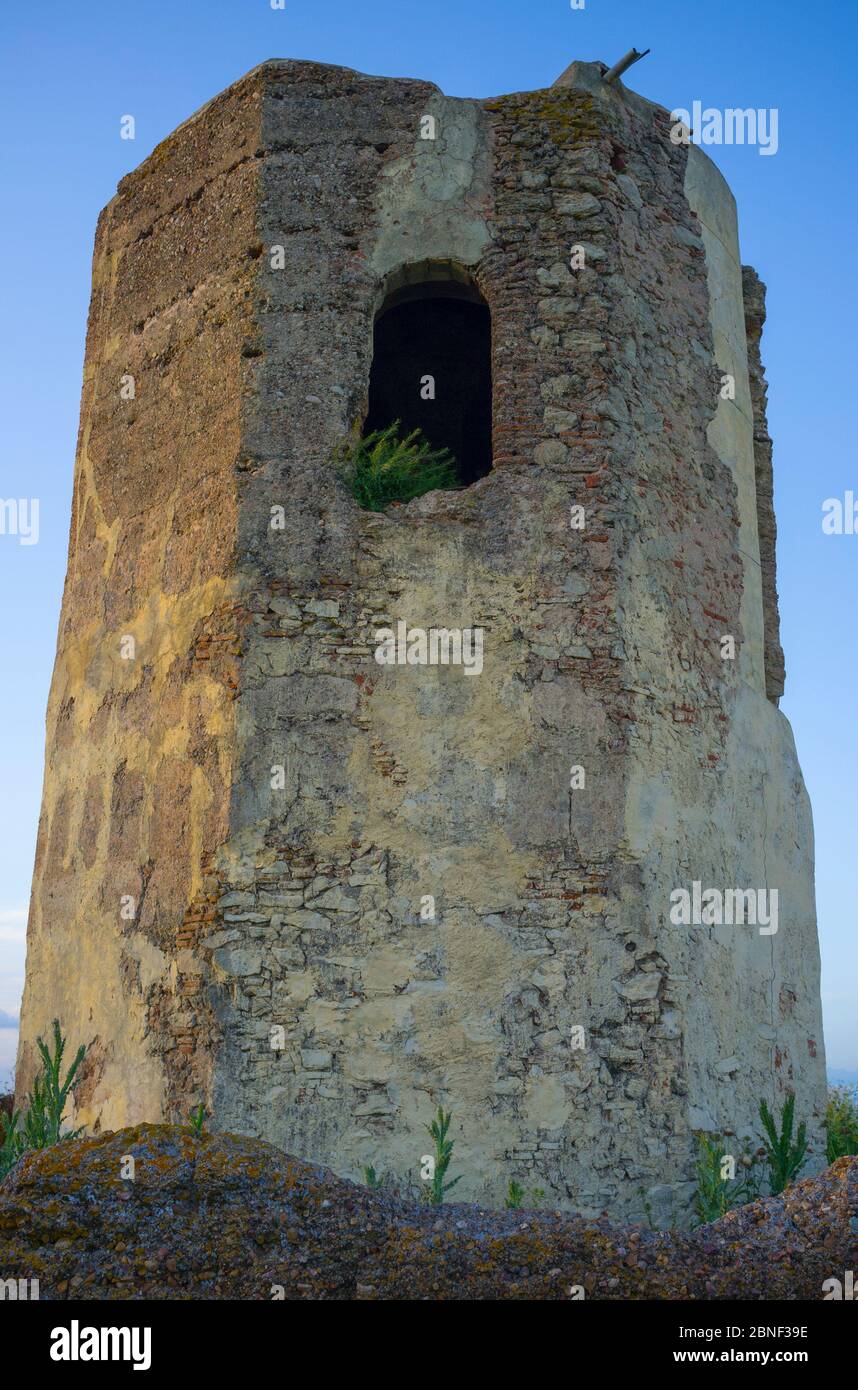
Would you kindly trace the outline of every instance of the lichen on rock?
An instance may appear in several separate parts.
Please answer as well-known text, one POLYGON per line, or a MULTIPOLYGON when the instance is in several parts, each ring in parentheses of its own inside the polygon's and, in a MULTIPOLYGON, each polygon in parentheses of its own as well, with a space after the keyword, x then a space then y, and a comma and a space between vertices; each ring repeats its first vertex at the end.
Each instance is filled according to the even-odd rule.
POLYGON ((858 1158, 841 1158, 823 1174, 796 1183, 781 1197, 757 1201, 691 1233, 659 1232, 547 1211, 490 1211, 468 1204, 433 1207, 355 1185, 259 1140, 233 1135, 195 1133, 179 1126, 142 1125, 28 1154, 0 1187, 0 1266, 5 1278, 39 1279, 41 1299, 439 1300, 690 1299, 821 1299, 823 1280, 854 1266, 858 1255, 858 1158))

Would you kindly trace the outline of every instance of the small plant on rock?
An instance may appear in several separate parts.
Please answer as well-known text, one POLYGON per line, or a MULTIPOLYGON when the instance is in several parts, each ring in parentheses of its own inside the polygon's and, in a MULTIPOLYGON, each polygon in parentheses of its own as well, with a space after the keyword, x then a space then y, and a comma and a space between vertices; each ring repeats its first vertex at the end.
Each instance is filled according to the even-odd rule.
POLYGON ((759 1114, 766 1135, 763 1141, 765 1155, 769 1168, 769 1186, 772 1195, 778 1195, 794 1180, 804 1163, 807 1151, 806 1125, 803 1121, 799 1126, 793 1143, 795 1096, 791 1091, 787 1096, 781 1114, 780 1133, 765 1100, 760 1101, 759 1114))
POLYGON ((825 1116, 826 1142, 826 1156, 828 1164, 845 1155, 858 1155, 858 1105, 846 1087, 832 1087, 829 1092, 829 1097, 825 1116))
POLYGON ((42 1073, 36 1076, 28 1096, 22 1126, 20 1112, 2 1116, 2 1141, 0 1145, 0 1179, 5 1176, 26 1151, 46 1148, 62 1140, 76 1138, 83 1130, 63 1131, 62 1126, 66 1104, 77 1083, 79 1069, 88 1049, 81 1045, 63 1080, 62 1065, 66 1043, 56 1018, 53 1022, 53 1051, 49 1050, 42 1038, 37 1037, 37 1046, 42 1062, 42 1073))
POLYGON ((366 1165, 364 1169, 364 1177, 366 1185, 371 1191, 378 1191, 382 1189, 384 1184, 384 1177, 377 1175, 376 1171, 373 1165, 366 1165))
POLYGON ((400 433, 401 425, 399 419, 383 430, 374 432, 363 439, 352 439, 340 449, 337 458, 340 473, 359 505, 368 510, 381 511, 394 502, 406 503, 435 489, 456 489, 459 485, 454 458, 446 449, 435 450, 418 427, 403 438, 400 433))
POLYGON ((207 1115, 204 1105, 201 1103, 189 1113, 189 1119, 193 1132, 197 1135, 203 1134, 203 1128, 207 1115))
POLYGON ((0 1142, 0 1181, 12 1169, 23 1152, 23 1136, 19 1130, 20 1115, 18 1111, 13 1110, 10 1115, 5 1112, 0 1113, 0 1126, 2 1126, 2 1142, 0 1142))
POLYGON ((510 1179, 505 1204, 506 1209, 520 1209, 525 1195, 523 1187, 515 1180, 510 1179))
POLYGON ((434 1155, 427 1155, 428 1165, 428 1201, 434 1205, 442 1204, 446 1195, 461 1179, 461 1175, 448 1182, 444 1182, 451 1161, 454 1142, 447 1138, 452 1116, 451 1112, 446 1113, 439 1107, 436 1117, 426 1128, 435 1143, 434 1155))
POLYGON ((86 1047, 81 1045, 66 1075, 65 1080, 61 1081, 62 1062, 65 1049, 65 1040, 61 1033, 59 1022, 55 1019, 53 1023, 53 1056, 42 1039, 37 1037, 37 1045, 42 1061, 42 1075, 36 1076, 29 1096, 24 1121, 24 1137, 27 1148, 39 1149, 47 1147, 63 1138, 75 1138, 82 1132, 80 1128, 63 1134, 61 1128, 66 1102, 76 1083, 77 1073, 86 1053, 86 1047))
MULTIPOLYGON (((693 1199, 699 1225, 720 1219, 729 1211, 756 1199, 758 1194, 753 1165, 756 1160, 747 1152, 747 1144, 738 1165, 744 1169, 743 1173, 733 1178, 725 1175, 729 1156, 726 1152, 727 1140, 698 1133, 697 1187, 693 1199)), ((647 1213, 652 1226, 651 1212, 647 1213)))

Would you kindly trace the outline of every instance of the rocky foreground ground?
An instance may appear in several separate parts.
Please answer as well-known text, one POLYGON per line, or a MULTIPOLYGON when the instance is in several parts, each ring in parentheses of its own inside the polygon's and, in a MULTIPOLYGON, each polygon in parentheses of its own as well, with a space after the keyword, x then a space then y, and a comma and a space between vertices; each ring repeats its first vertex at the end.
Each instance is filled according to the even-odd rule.
POLYGON ((577 1285, 588 1299, 821 1299, 823 1281, 858 1268, 858 1158, 842 1158, 821 1175, 795 1184, 783 1197, 761 1200, 691 1233, 659 1233, 541 1211, 492 1211, 460 1204, 434 1208, 369 1191, 252 1138, 192 1133, 183 1127, 144 1125, 71 1142, 25 1157, 0 1187, 0 1278, 39 1279, 41 1298, 294 1299, 569 1299, 577 1285), (135 1177, 125 1177, 132 1156, 135 1177))

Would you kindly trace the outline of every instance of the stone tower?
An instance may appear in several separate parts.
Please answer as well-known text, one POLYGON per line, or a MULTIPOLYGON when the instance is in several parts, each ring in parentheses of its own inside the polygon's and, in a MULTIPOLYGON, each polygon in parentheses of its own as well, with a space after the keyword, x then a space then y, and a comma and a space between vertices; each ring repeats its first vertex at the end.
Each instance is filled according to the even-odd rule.
POLYGON ((588 64, 575 64, 549 89, 479 101, 444 97, 434 85, 279 59, 261 65, 193 116, 122 182, 97 227, 67 578, 48 716, 47 766, 32 897, 18 1092, 32 1079, 35 1037, 58 1015, 72 1044, 90 1043, 75 1121, 97 1129, 185 1114, 203 1100, 217 1128, 251 1132, 356 1178, 365 1165, 415 1179, 435 1106, 453 1109, 458 1196, 498 1203, 511 1177, 567 1208, 666 1219, 687 1204, 698 1130, 741 1136, 754 1128, 759 1097, 778 1105, 791 1088, 814 1136, 825 1100, 810 812, 789 725, 776 706, 784 682, 775 589, 771 459, 759 349, 764 288, 739 257, 734 199, 700 149, 671 141, 671 116, 588 64), (356 427, 420 396, 424 374, 436 375, 439 416, 477 451, 466 485, 376 513, 360 509, 336 469, 336 450, 356 427), (481 630, 483 665, 379 663, 380 632, 481 630), (675 904, 712 890, 754 892, 760 923, 683 922, 675 904), (424 363, 418 329, 380 341, 394 307, 415 305, 436 336, 424 363), (469 311, 481 316, 488 363, 481 367, 469 311))

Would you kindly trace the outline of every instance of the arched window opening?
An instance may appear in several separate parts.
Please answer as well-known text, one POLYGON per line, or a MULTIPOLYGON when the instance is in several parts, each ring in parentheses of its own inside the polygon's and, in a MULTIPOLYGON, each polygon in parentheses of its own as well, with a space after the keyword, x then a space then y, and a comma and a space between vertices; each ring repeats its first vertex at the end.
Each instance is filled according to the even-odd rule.
POLYGON ((375 320, 368 412, 363 431, 365 436, 400 419, 404 433, 419 427, 434 448, 447 448, 454 457, 460 485, 467 486, 489 473, 492 465, 491 414, 491 312, 467 273, 450 263, 442 262, 404 268, 390 286, 375 320))

